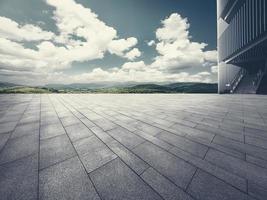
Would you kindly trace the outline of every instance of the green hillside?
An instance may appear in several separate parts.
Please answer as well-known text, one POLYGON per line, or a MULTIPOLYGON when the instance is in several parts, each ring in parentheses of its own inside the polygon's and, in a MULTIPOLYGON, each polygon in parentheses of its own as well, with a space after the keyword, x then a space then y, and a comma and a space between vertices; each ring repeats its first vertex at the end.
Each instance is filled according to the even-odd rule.
POLYGON ((217 84, 203 83, 184 83, 180 83, 164 84, 165 85, 153 84, 138 84, 131 86, 124 86, 122 85, 110 87, 104 86, 101 87, 101 84, 78 84, 78 83, 66 85, 62 84, 55 84, 47 85, 42 87, 20 86, 15 86, 15 84, 10 83, 0 83, 0 93, 217 93, 217 84))
POLYGON ((51 93, 51 91, 50 91, 46 88, 30 87, 19 86, 17 87, 1 88, 0 89, 0 93, 19 93, 23 94, 34 93, 51 93))

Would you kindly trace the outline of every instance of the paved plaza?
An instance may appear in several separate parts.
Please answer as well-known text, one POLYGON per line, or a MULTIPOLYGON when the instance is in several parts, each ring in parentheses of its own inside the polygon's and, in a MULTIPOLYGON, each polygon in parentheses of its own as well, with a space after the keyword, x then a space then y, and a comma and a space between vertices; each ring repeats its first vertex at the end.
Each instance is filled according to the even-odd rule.
POLYGON ((266 200, 267 196, 267 96, 244 95, 176 94, 26 94, 11 94, 9 95, 0 95, 0 200, 6 200, 21 199, 25 200, 38 199, 60 200, 64 199, 75 200, 104 200, 206 200, 266 200))

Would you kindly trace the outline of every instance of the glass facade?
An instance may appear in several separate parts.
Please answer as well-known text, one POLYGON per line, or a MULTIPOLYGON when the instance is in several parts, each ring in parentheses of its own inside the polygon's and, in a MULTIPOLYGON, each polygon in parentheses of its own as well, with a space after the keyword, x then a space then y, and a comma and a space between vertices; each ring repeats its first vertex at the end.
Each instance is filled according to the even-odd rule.
POLYGON ((267 4, 266 0, 217 0, 218 48, 219 81, 219 93, 261 93, 266 89, 266 85, 263 85, 266 78, 266 68, 267 46, 267 4))

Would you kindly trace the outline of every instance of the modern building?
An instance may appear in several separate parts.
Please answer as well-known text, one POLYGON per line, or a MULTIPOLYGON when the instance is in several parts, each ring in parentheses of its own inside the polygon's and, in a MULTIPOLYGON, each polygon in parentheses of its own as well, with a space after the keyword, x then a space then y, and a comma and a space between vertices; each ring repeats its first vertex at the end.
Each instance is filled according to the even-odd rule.
POLYGON ((267 0, 217 0, 217 12, 218 46, 219 85, 218 87, 219 93, 248 93, 267 94, 267 0))

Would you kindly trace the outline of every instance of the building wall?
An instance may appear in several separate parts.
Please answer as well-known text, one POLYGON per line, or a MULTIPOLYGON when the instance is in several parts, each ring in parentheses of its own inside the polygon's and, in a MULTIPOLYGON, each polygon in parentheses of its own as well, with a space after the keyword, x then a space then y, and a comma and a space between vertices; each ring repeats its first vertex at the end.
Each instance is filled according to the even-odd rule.
POLYGON ((241 68, 248 67, 248 62, 250 67, 254 67, 252 59, 259 59, 265 64, 264 59, 266 59, 265 50, 266 44, 262 45, 265 40, 266 42, 267 24, 267 0, 217 0, 217 11, 218 47, 219 83, 219 93, 224 93, 229 89, 227 85, 232 81, 241 68))

